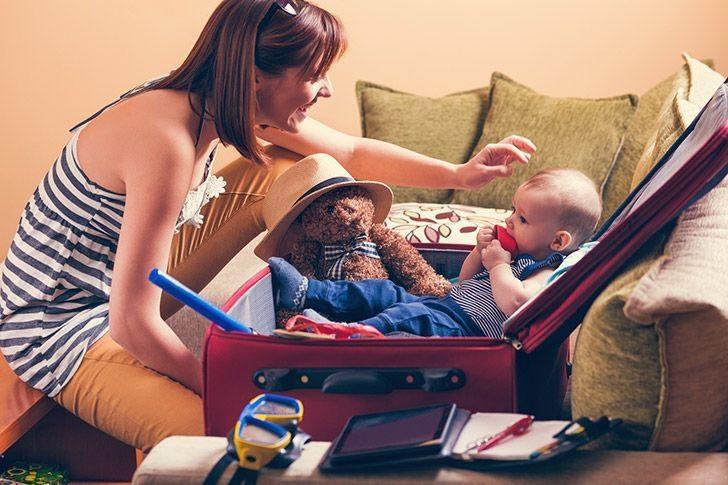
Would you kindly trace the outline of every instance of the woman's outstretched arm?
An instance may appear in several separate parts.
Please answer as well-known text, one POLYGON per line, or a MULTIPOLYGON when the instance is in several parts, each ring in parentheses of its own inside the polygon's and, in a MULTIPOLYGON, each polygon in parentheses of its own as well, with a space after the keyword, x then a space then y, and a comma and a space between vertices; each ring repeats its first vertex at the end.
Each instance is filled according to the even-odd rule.
POLYGON ((511 136, 496 144, 488 145, 465 164, 458 165, 423 155, 390 143, 349 135, 329 127, 309 117, 299 125, 299 133, 293 134, 269 127, 258 131, 260 137, 270 142, 306 156, 315 153, 323 152, 332 155, 358 179, 377 180, 389 184, 422 187, 468 189, 480 187, 496 177, 507 177, 511 175, 513 162, 526 163, 536 148, 531 141, 523 137, 511 136))

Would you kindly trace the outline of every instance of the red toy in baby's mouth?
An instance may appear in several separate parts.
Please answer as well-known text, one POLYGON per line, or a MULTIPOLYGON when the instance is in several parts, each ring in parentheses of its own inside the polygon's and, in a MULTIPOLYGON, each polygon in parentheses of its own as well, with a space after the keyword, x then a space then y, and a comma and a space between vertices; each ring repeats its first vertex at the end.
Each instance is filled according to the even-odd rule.
POLYGON ((495 228, 495 237, 500 243, 502 248, 511 253, 512 257, 515 257, 518 253, 518 249, 517 244, 514 238, 508 233, 506 228, 502 226, 497 225, 495 228))

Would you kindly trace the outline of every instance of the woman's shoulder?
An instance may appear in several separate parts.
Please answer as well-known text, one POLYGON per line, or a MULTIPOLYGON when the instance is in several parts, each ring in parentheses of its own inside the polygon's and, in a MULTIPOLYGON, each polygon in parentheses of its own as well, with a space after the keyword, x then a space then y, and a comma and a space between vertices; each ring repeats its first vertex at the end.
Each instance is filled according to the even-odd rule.
POLYGON ((124 100, 105 111, 86 128, 91 128, 95 126, 98 130, 105 129, 118 133, 128 132, 135 137, 148 138, 162 134, 169 136, 176 136, 194 141, 192 136, 196 122, 200 120, 193 112, 186 92, 166 90, 152 90, 140 93, 124 100))
POLYGON ((196 154, 194 135, 196 119, 199 120, 191 109, 186 93, 172 90, 151 90, 131 97, 111 107, 92 120, 79 135, 77 146, 79 162, 90 178, 113 190, 124 187, 125 173, 150 168, 157 161, 160 165, 178 162, 180 166, 193 164, 196 154))

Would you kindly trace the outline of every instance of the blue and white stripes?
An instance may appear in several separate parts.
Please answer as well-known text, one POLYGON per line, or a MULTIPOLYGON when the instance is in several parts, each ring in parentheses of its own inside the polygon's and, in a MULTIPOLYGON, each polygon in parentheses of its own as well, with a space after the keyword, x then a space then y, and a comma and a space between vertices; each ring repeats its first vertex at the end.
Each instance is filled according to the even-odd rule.
MULTIPOLYGON (((495 303, 488 270, 484 270, 471 278, 456 285, 451 289, 450 295, 480 329, 485 337, 502 338, 502 326, 507 317, 495 303)), ((515 277, 521 280, 525 279, 538 269, 545 267, 556 268, 565 257, 559 253, 554 253, 542 261, 537 261, 528 255, 518 255, 511 265, 511 269, 515 277)))
MULTIPOLYGON (((2 266, 0 286, 0 350, 16 374, 26 383, 52 397, 59 393, 81 363, 86 350, 108 330, 109 302, 115 258, 124 212, 126 196, 103 188, 88 179, 78 161, 76 147, 79 135, 91 118, 75 128, 72 136, 25 206, 18 228, 2 266)), ((184 207, 190 209, 179 217, 177 227, 199 217, 199 209, 212 197, 217 196, 223 187, 209 172, 214 156, 214 150, 206 162, 204 183, 189 192, 184 207)), ((93 115, 119 102, 123 97, 93 115)))
POLYGON ((111 277, 126 196, 100 188, 87 179, 77 162, 75 151, 79 130, 73 136, 25 206, 18 229, 2 267, 2 280, 0 286, 0 349, 12 368, 23 381, 51 396, 57 394, 79 365, 86 349, 103 335, 108 327, 108 303, 111 286, 111 277))

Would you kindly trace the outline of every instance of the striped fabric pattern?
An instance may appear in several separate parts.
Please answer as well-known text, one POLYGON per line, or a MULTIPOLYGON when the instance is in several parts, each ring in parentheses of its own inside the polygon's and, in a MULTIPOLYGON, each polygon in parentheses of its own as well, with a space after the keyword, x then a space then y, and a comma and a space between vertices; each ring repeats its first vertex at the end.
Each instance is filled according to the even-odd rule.
MULTIPOLYGON (((450 295, 480 329, 485 337, 502 338, 502 323, 508 318, 497 306, 494 299, 488 270, 484 270, 471 278, 456 285, 451 289, 450 295)), ((556 268, 565 257, 560 253, 554 253, 540 262, 525 254, 518 255, 511 264, 511 269, 515 277, 523 281, 537 270, 546 267, 556 268)))
MULTIPOLYGON (((26 383, 52 397, 59 393, 78 368, 87 349, 108 331, 109 300, 114 263, 125 204, 125 195, 112 192, 93 183, 83 172, 77 160, 76 143, 84 125, 77 129, 26 205, 19 222, 19 226, 3 264, 0 286, 0 349, 13 370, 26 383)), ((213 157, 207 160, 206 181, 213 157)), ((188 220, 178 221, 178 226, 188 220)))

